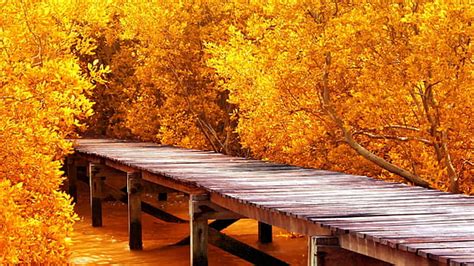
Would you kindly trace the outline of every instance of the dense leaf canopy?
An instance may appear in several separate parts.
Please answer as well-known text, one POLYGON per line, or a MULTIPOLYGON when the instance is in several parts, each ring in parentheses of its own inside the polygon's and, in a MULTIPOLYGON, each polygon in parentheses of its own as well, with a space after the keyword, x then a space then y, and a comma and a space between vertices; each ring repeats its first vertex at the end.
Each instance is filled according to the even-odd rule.
POLYGON ((66 260, 68 238, 75 217, 68 196, 58 190, 62 182, 61 163, 71 147, 64 139, 80 133, 89 136, 130 138, 271 160, 297 165, 336 170, 390 180, 396 180, 453 192, 474 193, 473 125, 472 120, 474 97, 473 36, 474 9, 468 4, 453 4, 446 1, 394 1, 379 3, 360 1, 126 1, 120 0, 98 1, 30 1, 1 1, 0 30, 0 159, 0 263, 33 262, 60 262, 66 260))

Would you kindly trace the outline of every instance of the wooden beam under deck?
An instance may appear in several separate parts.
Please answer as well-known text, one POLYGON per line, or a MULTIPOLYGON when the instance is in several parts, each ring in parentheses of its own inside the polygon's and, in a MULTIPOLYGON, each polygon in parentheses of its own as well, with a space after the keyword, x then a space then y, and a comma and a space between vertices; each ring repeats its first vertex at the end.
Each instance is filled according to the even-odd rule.
POLYGON ((326 235, 331 235, 331 231, 315 223, 311 223, 283 213, 264 209, 259 207, 241 202, 239 200, 232 198, 223 196, 217 193, 210 193, 210 201, 217 205, 218 205, 252 219, 283 228, 291 232, 307 235, 317 235, 321 236, 326 235))
POLYGON ((440 266, 448 264, 418 256, 418 255, 397 249, 391 248, 389 246, 383 245, 372 240, 361 238, 355 235, 347 234, 338 236, 340 246, 345 249, 364 255, 384 261, 399 266, 440 266))
POLYGON ((173 181, 168 178, 162 176, 158 174, 154 174, 149 172, 143 172, 143 179, 147 181, 152 182, 159 185, 173 189, 177 191, 183 192, 187 194, 193 195, 197 195, 202 194, 207 192, 204 189, 185 184, 181 182, 179 182, 173 181))

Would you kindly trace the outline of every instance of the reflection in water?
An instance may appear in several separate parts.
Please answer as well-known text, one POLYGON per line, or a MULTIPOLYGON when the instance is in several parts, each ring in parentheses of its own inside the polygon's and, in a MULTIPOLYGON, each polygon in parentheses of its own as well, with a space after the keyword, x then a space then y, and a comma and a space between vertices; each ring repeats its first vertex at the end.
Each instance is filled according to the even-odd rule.
MULTIPOLYGON (((143 235, 144 251, 130 251, 128 247, 127 218, 127 205, 116 202, 104 202, 103 207, 103 228, 92 228, 89 213, 88 190, 85 184, 79 183, 79 201, 76 207, 76 211, 82 219, 76 223, 72 239, 72 244, 70 260, 71 264, 89 265, 104 264, 133 264, 156 265, 170 265, 174 266, 189 265, 189 246, 177 246, 171 245, 189 235, 189 224, 175 224, 163 222, 143 213, 143 235)), ((262 245, 257 243, 257 223, 252 220, 241 220, 228 228, 223 232, 239 240, 261 249, 275 256, 288 262, 292 265, 306 265, 306 238, 287 238, 285 231, 274 227, 274 243, 262 245)), ((209 250, 209 265, 252 265, 245 261, 210 245, 209 250)), ((170 200, 165 203, 154 202, 175 215, 187 219, 187 199, 181 195, 170 195, 170 200)))

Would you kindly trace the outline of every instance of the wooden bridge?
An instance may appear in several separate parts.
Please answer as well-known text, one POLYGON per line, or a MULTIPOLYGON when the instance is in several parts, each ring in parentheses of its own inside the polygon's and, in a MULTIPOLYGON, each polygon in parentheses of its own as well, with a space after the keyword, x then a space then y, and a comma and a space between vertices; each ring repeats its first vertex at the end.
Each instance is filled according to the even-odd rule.
POLYGON ((189 194, 190 228, 190 239, 184 239, 181 244, 190 242, 191 265, 207 265, 207 243, 212 244, 258 265, 286 265, 286 263, 221 233, 222 229, 241 218, 251 218, 259 221, 259 238, 261 242, 271 242, 271 225, 308 236, 309 265, 434 265, 474 265, 474 198, 399 184, 383 182, 366 177, 226 156, 217 153, 164 146, 154 144, 100 139, 75 140, 75 154, 68 159, 67 169, 70 193, 75 196, 75 182, 81 167, 86 166, 91 189, 91 205, 93 226, 102 226, 101 202, 104 197, 111 195, 128 203, 130 249, 142 249, 140 216, 142 210, 169 222, 186 222, 141 201, 141 192, 153 187, 163 200, 167 192, 176 191, 189 194), (128 185, 121 190, 106 185, 103 178, 116 178, 111 173, 122 172, 128 185))

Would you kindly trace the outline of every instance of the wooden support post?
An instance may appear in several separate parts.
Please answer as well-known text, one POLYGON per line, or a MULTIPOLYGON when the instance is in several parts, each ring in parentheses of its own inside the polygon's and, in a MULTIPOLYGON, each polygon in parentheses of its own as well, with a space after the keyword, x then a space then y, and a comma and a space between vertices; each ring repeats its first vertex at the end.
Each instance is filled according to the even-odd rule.
POLYGON ((258 224, 258 238, 259 242, 263 244, 272 242, 272 226, 270 225, 259 221, 258 224))
POLYGON ((100 166, 99 164, 89 163, 88 171, 89 175, 90 195, 91 210, 92 226, 95 227, 102 227, 102 187, 105 179, 99 176, 100 166))
POLYGON ((66 162, 66 167, 68 183, 68 194, 72 197, 73 201, 73 203, 77 203, 77 167, 75 163, 75 159, 71 157, 67 157, 66 162))
POLYGON ((142 250, 142 235, 141 212, 141 192, 143 188, 142 183, 141 172, 136 172, 134 173, 127 173, 127 183, 128 205, 128 219, 129 241, 129 246, 131 250, 142 250))
POLYGON ((208 221, 206 216, 200 216, 201 211, 200 207, 202 202, 208 202, 209 198, 208 194, 200 194, 198 195, 190 195, 189 205, 190 219, 190 265, 197 266, 208 265, 207 247, 208 243, 208 221))
POLYGON ((167 201, 168 196, 167 193, 158 193, 158 201, 167 201))

